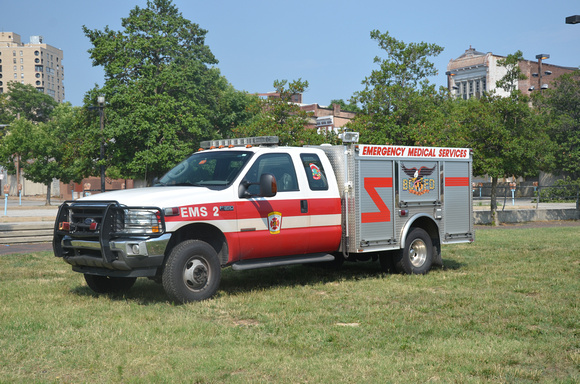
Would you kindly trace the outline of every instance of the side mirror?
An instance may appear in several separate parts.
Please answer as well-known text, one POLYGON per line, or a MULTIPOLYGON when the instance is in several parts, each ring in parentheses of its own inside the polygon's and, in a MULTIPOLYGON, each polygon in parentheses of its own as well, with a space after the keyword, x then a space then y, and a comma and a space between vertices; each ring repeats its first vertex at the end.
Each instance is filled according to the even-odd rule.
POLYGON ((261 175, 260 180, 260 197, 274 197, 277 193, 277 183, 275 178, 272 174, 266 173, 261 175))
POLYGON ((241 182, 239 186, 238 193, 239 198, 264 197, 274 197, 277 193, 277 183, 275 177, 271 174, 265 173, 260 176, 260 183, 252 183, 245 180, 241 182), (252 185, 259 185, 260 189, 259 194, 252 194, 248 192, 248 188, 252 185))

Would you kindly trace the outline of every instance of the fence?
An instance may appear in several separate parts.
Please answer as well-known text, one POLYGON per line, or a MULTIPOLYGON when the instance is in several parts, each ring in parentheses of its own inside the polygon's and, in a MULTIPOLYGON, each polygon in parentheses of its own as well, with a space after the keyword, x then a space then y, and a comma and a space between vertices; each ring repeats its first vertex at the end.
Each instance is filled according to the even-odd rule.
MULTIPOLYGON (((510 183, 499 183, 497 187, 497 199, 504 198, 504 205, 508 199, 517 198, 530 198, 530 203, 535 203, 537 209, 539 202, 576 202, 576 209, 580 209, 580 185, 572 184, 545 186, 535 185, 536 183, 525 183, 520 184, 510 183)), ((489 198, 491 195, 491 183, 473 183, 472 190, 474 200, 489 198)))

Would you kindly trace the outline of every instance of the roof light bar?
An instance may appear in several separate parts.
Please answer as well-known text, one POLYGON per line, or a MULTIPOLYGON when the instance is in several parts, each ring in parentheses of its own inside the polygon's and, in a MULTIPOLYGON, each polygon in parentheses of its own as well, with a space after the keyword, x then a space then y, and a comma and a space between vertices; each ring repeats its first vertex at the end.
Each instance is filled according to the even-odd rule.
POLYGON ((200 147, 204 149, 208 149, 228 147, 228 148, 237 147, 259 146, 262 145, 279 145, 279 140, 278 136, 261 136, 259 137, 238 138, 230 139, 226 139, 203 141, 200 143, 200 147))

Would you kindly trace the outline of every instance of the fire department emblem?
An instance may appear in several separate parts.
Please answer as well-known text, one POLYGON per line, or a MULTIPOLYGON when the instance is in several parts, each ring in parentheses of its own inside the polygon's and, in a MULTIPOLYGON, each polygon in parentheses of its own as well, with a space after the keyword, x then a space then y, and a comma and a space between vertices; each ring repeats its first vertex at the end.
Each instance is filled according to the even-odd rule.
POLYGON ((272 212, 268 214, 268 227, 271 234, 279 234, 281 230, 282 216, 283 215, 279 212, 272 212))
POLYGON ((403 179, 403 190, 406 190, 410 193, 419 196, 428 193, 435 188, 435 179, 425 179, 426 176, 430 176, 435 170, 437 166, 430 168, 423 166, 418 169, 416 167, 408 168, 401 164, 401 167, 404 173, 408 175, 410 179, 403 179))

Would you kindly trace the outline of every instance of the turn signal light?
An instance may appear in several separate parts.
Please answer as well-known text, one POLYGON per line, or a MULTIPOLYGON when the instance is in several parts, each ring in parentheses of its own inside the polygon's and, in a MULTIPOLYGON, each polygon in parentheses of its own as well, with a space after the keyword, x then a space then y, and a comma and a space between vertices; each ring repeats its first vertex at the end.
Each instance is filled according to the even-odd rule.
POLYGON ((64 231, 70 231, 70 223, 68 222, 60 222, 59 225, 59 230, 64 231))

